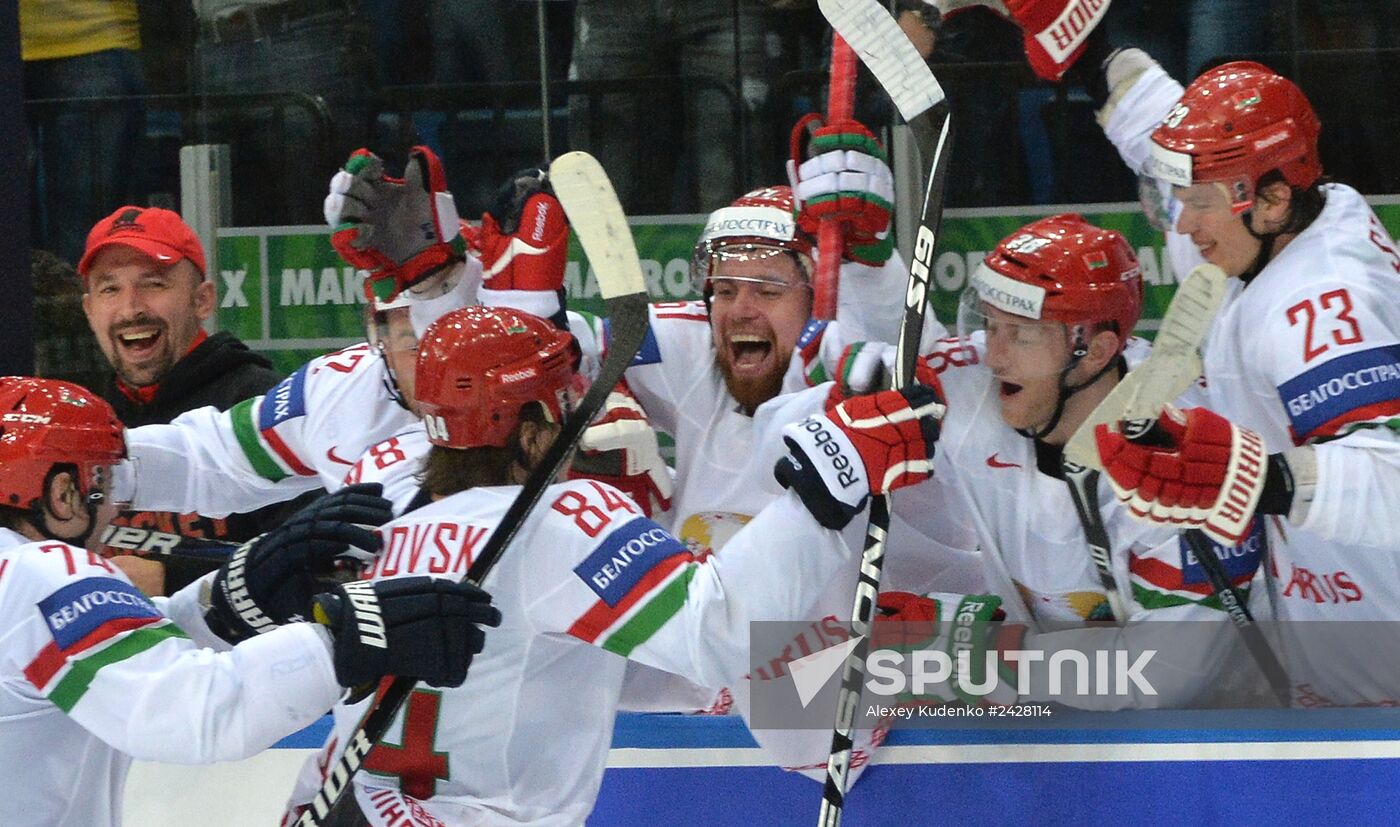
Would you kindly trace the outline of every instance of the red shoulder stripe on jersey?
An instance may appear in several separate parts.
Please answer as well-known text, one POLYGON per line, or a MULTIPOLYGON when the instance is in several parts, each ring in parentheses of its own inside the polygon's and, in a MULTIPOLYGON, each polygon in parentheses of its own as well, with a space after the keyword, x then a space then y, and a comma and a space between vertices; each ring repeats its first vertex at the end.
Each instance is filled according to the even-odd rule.
POLYGON ((659 562, 649 570, 615 606, 609 606, 604 600, 599 600, 569 628, 568 634, 589 643, 594 643, 602 633, 613 626, 633 606, 663 581, 677 568, 696 561, 694 555, 688 551, 671 555, 659 562))
POLYGON ((165 617, 122 617, 106 622, 65 650, 52 641, 46 645, 24 670, 25 676, 35 688, 42 690, 62 668, 67 663, 67 659, 111 638, 131 630, 166 621, 165 617))
POLYGON ((1290 434, 1295 445, 1301 445, 1309 441, 1334 437, 1347 426, 1400 415, 1400 399, 1390 399, 1356 408, 1325 422, 1303 435, 1296 434, 1290 425, 1290 434))
POLYGON ((317 472, 304 464, 300 459, 279 436, 274 429, 269 428, 260 432, 268 444, 287 465, 297 474, 301 476, 316 476, 317 472))

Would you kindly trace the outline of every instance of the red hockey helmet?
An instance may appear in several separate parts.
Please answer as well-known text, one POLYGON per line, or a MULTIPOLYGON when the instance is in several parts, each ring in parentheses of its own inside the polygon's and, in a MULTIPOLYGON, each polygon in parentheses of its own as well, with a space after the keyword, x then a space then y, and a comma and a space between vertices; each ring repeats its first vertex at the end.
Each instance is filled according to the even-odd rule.
POLYGON ((1026 225, 1001 241, 972 275, 960 306, 959 327, 965 334, 980 325, 984 304, 1029 319, 1055 321, 1071 326, 1113 322, 1120 336, 1120 353, 1140 316, 1143 292, 1141 268, 1132 248, 1119 233, 1092 225, 1079 215, 1066 213, 1047 217, 1026 225))
POLYGON ((80 491, 85 497, 100 489, 102 479, 111 466, 121 461, 126 455, 122 426, 110 404, 77 385, 55 380, 23 377, 2 377, 0 381, 0 505, 25 509, 44 496, 44 486, 51 468, 55 463, 70 463, 78 466, 80 491))
POLYGON ((1259 63, 1236 60, 1202 74, 1185 91, 1181 99, 1152 134, 1146 173, 1178 187, 1217 181, 1225 186, 1235 212, 1242 212, 1252 207, 1256 183, 1264 174, 1277 169, 1291 186, 1306 189, 1322 175, 1317 145, 1321 125, 1307 99, 1296 85, 1259 63))
POLYGON ((691 271, 692 281, 696 290, 704 294, 706 284, 719 261, 760 259, 784 253, 795 253, 806 277, 810 281, 815 240, 797 226, 795 200, 790 186, 783 185, 757 189, 743 195, 730 204, 711 213, 693 251, 691 271))
POLYGON ((541 402, 554 422, 562 422, 567 406, 567 395, 574 380, 572 336, 540 318, 510 308, 474 306, 451 311, 434 322, 425 333, 418 349, 415 396, 423 415, 430 442, 445 448, 504 447, 526 403, 541 402))

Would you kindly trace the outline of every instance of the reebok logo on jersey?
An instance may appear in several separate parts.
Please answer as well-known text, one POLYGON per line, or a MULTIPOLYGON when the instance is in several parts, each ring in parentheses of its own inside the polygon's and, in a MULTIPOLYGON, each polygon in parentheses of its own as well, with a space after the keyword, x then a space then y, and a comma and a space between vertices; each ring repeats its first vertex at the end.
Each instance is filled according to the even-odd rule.
POLYGON ((306 367, 304 366, 282 381, 271 391, 265 395, 260 409, 258 428, 264 431, 275 427, 293 418, 304 416, 306 412, 304 396, 304 384, 306 367))
POLYGON ((246 624, 260 634, 271 630, 276 626, 261 610, 251 596, 247 588, 245 574, 248 555, 256 539, 240 546, 230 558, 222 584, 222 591, 228 603, 246 624))
POLYGON ((349 599, 354 616, 356 634, 362 644, 387 650, 387 639, 386 628, 382 613, 373 584, 367 581, 354 581, 341 587, 349 599))
POLYGON ((644 518, 636 518, 609 534, 596 549, 574 568, 576 575, 610 607, 616 607, 649 571, 673 555, 689 553, 680 542, 651 520, 644 518))
POLYGON ((38 607, 59 649, 68 649, 109 621, 122 618, 155 619, 163 617, 151 601, 130 584, 108 577, 90 577, 65 586, 38 603, 38 607))
POLYGON ((1316 435, 1331 435, 1342 425, 1400 412, 1400 343, 1345 354, 1305 372, 1279 386, 1278 393, 1286 408, 1295 442, 1300 443, 1316 435))

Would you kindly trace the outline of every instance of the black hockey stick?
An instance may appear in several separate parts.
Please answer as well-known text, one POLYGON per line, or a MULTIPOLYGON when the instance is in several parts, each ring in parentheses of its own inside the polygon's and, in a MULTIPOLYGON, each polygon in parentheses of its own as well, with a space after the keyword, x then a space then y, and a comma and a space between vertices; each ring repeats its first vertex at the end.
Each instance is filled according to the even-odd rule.
POLYGON ((241 544, 236 542, 194 537, 131 526, 109 525, 101 535, 100 542, 105 546, 131 552, 140 557, 173 557, 218 562, 224 562, 241 544))
MULTIPOLYGON (((582 433, 599 411, 640 348, 648 326, 648 299, 645 282, 627 222, 605 173, 595 159, 583 152, 570 152, 553 161, 548 177, 595 272, 611 326, 607 349, 598 374, 539 464, 535 467, 479 555, 470 566, 464 579, 478 585, 486 578, 577 445, 582 433)), ((395 678, 349 739, 314 799, 295 824, 323 826, 332 815, 332 810, 350 787, 352 776, 373 747, 381 739, 417 683, 413 679, 395 678)))
MULTIPOLYGON (((839 35, 847 41, 890 96, 915 135, 923 160, 931 165, 915 244, 894 370, 893 386, 901 388, 912 383, 927 305, 928 282, 941 218, 948 168, 951 122, 944 92, 929 68, 889 13, 875 0, 818 0, 821 11, 839 35)), ((870 632, 876 609, 890 515, 887 497, 872 497, 869 522, 851 619, 852 632, 857 642, 845 658, 819 821, 825 827, 834 827, 841 822, 852 754, 854 723, 863 685, 870 632)))

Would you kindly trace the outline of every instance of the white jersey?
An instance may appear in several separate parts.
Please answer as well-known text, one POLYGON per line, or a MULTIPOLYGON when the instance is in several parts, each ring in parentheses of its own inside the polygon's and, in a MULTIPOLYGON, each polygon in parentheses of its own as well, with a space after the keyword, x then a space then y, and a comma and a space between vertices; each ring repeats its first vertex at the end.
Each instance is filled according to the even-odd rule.
MULTIPOLYGON (((683 676, 701 685, 724 685, 748 671, 749 622, 802 618, 824 585, 853 555, 835 532, 820 529, 791 493, 773 504, 715 555, 695 555, 615 489, 596 481, 578 480, 550 487, 539 507, 483 584, 503 614, 502 626, 488 631, 484 651, 475 657, 466 684, 454 690, 417 689, 379 747, 370 753, 356 777, 356 797, 372 824, 581 824, 591 810, 604 770, 626 664, 633 661, 683 676)), ((461 578, 520 490, 515 486, 472 489, 422 507, 381 528, 385 548, 368 576, 375 579, 421 574, 461 578)), ((336 732, 342 740, 365 712, 361 707, 336 709, 336 732)))
MULTIPOLYGON (((1323 185, 1326 203, 1319 217, 1273 258, 1247 287, 1237 279, 1208 336, 1204 357, 1210 407, 1233 421, 1260 433, 1270 454, 1306 444, 1315 446, 1318 468, 1317 490, 1303 526, 1295 526, 1282 518, 1269 518, 1270 588, 1275 616, 1283 621, 1396 619, 1400 611, 1400 512, 1392 504, 1400 486, 1400 328, 1400 255, 1385 229, 1356 190, 1340 185, 1323 185)), ((1400 703, 1400 683, 1379 676, 1372 641, 1360 646, 1332 645, 1314 637, 1289 647, 1287 662, 1300 704, 1400 703)), ((1139 169, 1152 127, 1180 97, 1182 87, 1154 65, 1130 88, 1105 129, 1129 164, 1139 169)), ((1176 272, 1183 273, 1202 260, 1188 238, 1170 231, 1166 239, 1176 272)), ((1173 224, 1181 206, 1169 199, 1164 210, 1173 224)), ((1284 634, 1305 627, 1285 622, 1284 634)))
POLYGON ((0 798, 10 816, 28 825, 120 825, 124 780, 132 758, 177 763, 200 763, 247 758, 322 716, 342 692, 335 679, 327 632, 307 624, 288 625, 222 653, 201 648, 184 630, 208 644, 213 640, 200 616, 196 583, 170 599, 149 600, 101 556, 57 541, 33 542, 0 528, 0 798))
MULTIPOLYGON (((1126 616, 1112 618, 1126 627, 1084 623, 1114 617, 1108 597, 1090 554, 1087 539, 1067 484, 1059 472, 1059 453, 1018 433, 1002 421, 995 382, 978 349, 969 343, 948 339, 923 358, 938 371, 948 404, 934 461, 934 474, 951 496, 931 503, 927 497, 911 513, 959 509, 975 523, 989 590, 1002 598, 1008 621, 1029 624, 1031 631, 1024 646, 1050 653, 1063 646, 1085 651, 1103 647, 1127 650, 1131 661, 1144 649, 1158 649, 1151 682, 1157 693, 1055 699, 1073 706, 1100 709, 1183 706, 1214 688, 1211 679, 1230 656, 1243 657, 1201 566, 1176 530, 1139 523, 1118 502, 1105 480, 1098 485, 1096 504, 1110 542, 1111 568, 1118 598, 1126 616), (1203 621, 1218 623, 1219 629, 1200 628, 1201 646, 1183 647, 1178 641, 1189 633, 1183 625, 1156 626, 1148 620, 1203 621), (1161 669, 1170 658, 1174 669, 1161 669)), ((1253 536, 1236 548, 1214 548, 1234 584, 1246 590, 1259 566, 1262 528, 1257 524, 1253 536)), ((1145 356, 1146 343, 1134 338, 1128 347, 1130 364, 1145 356)), ((1044 686, 1035 684, 1026 700, 1045 700, 1044 686)), ((911 552, 891 544, 891 556, 911 552)), ((906 496, 922 490, 921 486, 897 492, 906 496)))

